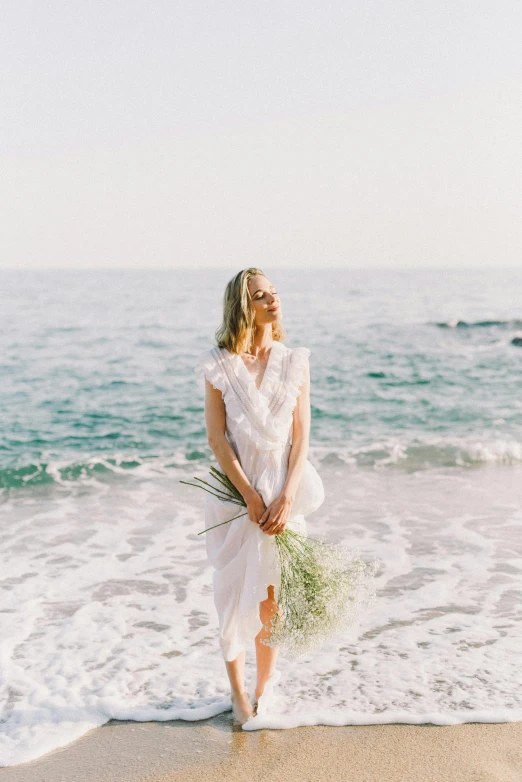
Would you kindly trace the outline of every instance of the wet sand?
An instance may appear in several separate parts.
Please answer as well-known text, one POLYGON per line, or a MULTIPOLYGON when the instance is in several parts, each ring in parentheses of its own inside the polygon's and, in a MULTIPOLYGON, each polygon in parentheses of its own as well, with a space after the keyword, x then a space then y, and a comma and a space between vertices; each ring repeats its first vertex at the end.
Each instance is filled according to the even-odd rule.
POLYGON ((5 782, 218 782, 309 782, 440 782, 522 782, 522 723, 484 724, 474 723, 452 726, 414 726, 401 724, 335 727, 319 726, 282 730, 264 730, 248 732, 232 727, 229 713, 201 722, 154 722, 146 723, 111 721, 68 745, 31 762, 0 770, 0 781, 5 782))

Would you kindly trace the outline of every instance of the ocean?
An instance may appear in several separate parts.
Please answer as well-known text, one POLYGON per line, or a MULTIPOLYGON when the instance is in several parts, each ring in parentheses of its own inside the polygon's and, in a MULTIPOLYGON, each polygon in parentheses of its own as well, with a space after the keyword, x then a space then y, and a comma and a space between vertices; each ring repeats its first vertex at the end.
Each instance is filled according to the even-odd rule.
MULTIPOLYGON (((228 709, 228 680, 217 642, 217 621, 203 535, 204 494, 179 481, 204 476, 214 460, 204 436, 203 397, 194 376, 195 355, 214 344, 225 283, 238 269, 164 270, 0 271, 0 528, 1 544, 0 766, 29 761, 68 743, 108 720, 200 720, 228 709)), ((522 675, 519 657, 522 639, 522 347, 512 342, 522 335, 522 272, 512 269, 471 270, 265 269, 281 298, 287 345, 310 347, 312 421, 310 459, 325 482, 326 502, 307 519, 309 532, 358 550, 364 560, 380 559, 376 601, 357 627, 335 638, 317 654, 295 662, 279 659, 278 707, 266 719, 269 728, 324 724, 509 722, 522 720, 522 675)), ((247 680, 254 675, 253 647, 247 662, 247 680)))

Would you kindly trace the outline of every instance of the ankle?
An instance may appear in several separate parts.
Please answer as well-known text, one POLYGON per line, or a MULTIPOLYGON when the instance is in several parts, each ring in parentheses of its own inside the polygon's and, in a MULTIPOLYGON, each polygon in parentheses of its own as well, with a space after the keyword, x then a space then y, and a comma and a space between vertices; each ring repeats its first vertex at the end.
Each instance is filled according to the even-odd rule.
POLYGON ((264 682, 256 684, 255 693, 255 697, 259 699, 263 694, 266 687, 267 683, 271 681, 277 672, 274 669, 268 676, 264 682))

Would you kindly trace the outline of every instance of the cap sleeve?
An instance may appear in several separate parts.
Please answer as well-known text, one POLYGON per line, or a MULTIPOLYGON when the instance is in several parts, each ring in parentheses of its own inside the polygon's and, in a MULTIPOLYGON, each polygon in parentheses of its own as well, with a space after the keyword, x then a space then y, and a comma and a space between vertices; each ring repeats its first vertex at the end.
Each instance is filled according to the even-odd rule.
POLYGON ((219 348, 213 348, 202 352, 197 356, 194 371, 195 371, 198 384, 203 391, 205 388, 205 379, 209 380, 213 387, 219 390, 224 394, 226 390, 226 377, 216 358, 215 352, 219 348))
POLYGON ((291 366, 289 376, 289 382, 291 386, 291 392, 296 397, 300 394, 300 390, 306 378, 309 371, 309 358, 311 351, 305 347, 297 347, 292 350, 292 353, 290 359, 291 366))

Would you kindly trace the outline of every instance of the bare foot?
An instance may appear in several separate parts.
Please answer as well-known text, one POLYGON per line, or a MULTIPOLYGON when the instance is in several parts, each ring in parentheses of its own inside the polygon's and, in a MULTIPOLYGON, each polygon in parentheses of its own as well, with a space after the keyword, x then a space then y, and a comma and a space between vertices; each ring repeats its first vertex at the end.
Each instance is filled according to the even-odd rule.
POLYGON ((246 691, 237 695, 231 694, 232 708, 235 723, 242 725, 251 717, 253 716, 252 706, 249 700, 247 692, 246 691))

